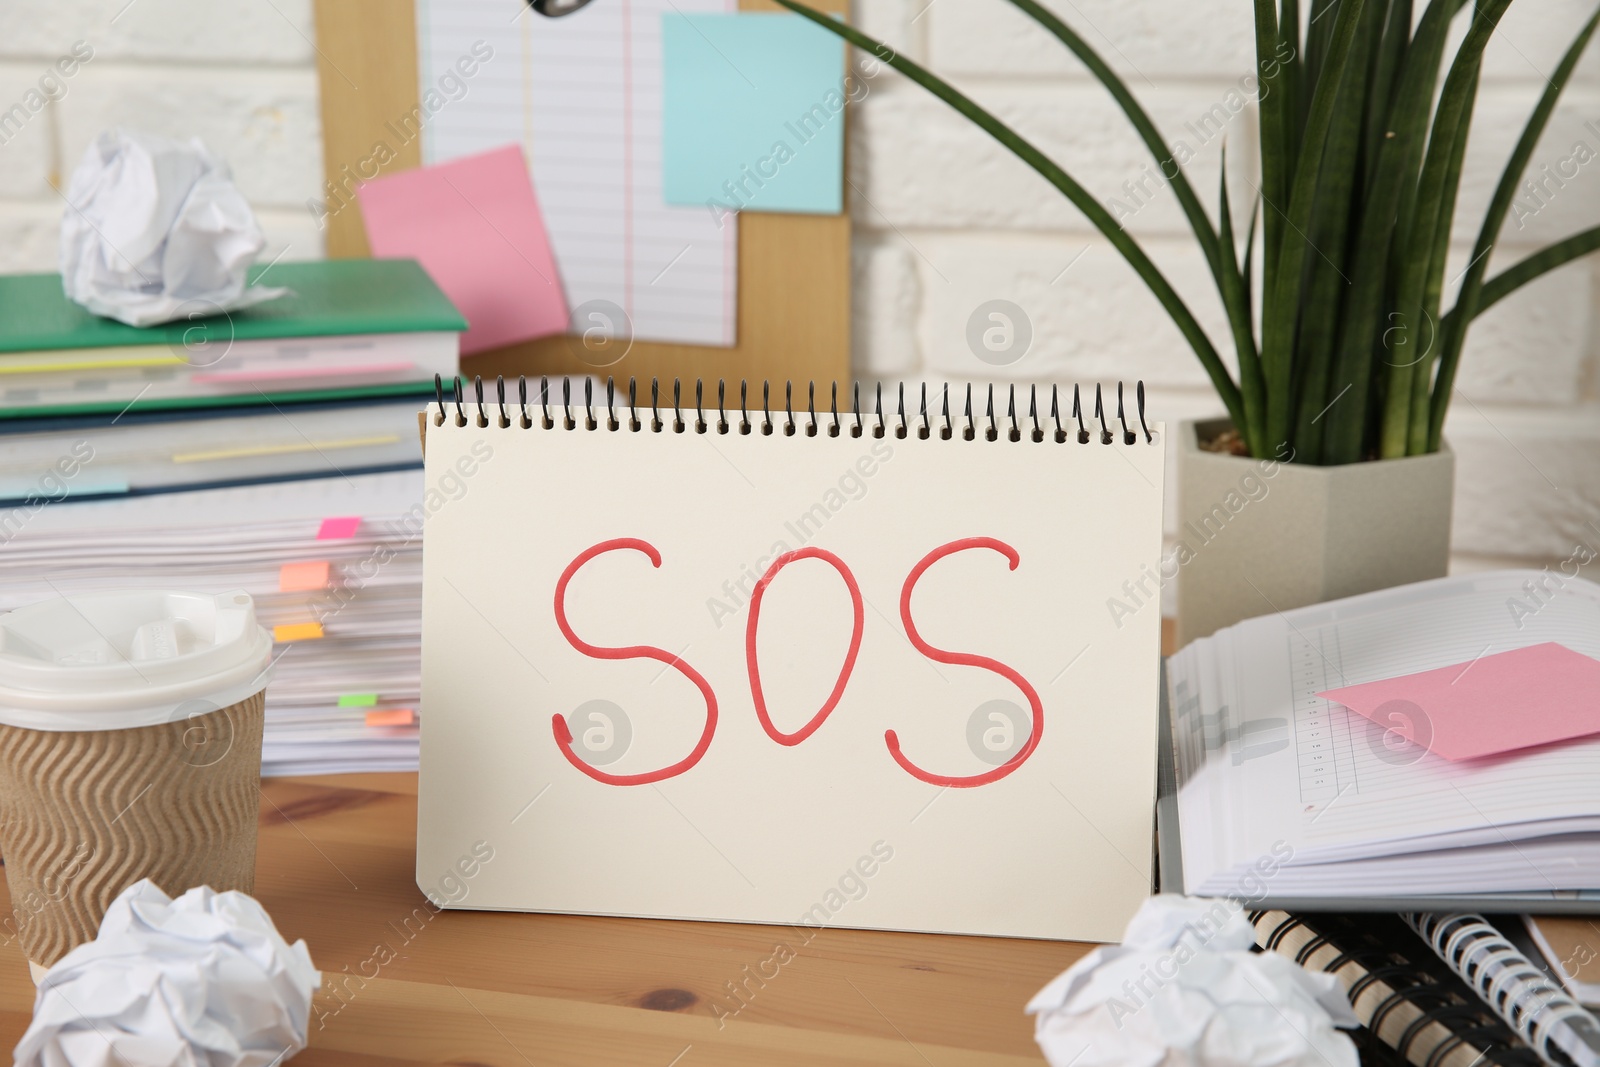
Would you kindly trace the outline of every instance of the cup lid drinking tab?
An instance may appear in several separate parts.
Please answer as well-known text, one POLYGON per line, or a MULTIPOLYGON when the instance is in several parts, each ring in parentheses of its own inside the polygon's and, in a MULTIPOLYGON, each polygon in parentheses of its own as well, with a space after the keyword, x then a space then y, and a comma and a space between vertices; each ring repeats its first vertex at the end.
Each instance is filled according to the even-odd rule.
POLYGON ((270 672, 272 639, 256 622, 253 599, 241 590, 217 595, 181 592, 129 591, 80 595, 40 602, 0 615, 0 723, 39 730, 76 731, 130 728, 180 720, 242 701, 265 687, 270 672))

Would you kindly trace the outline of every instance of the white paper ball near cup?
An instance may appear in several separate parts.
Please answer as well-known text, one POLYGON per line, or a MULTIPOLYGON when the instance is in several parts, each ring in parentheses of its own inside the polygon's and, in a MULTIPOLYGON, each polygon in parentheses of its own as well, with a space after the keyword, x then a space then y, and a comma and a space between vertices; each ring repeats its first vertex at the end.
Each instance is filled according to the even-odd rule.
POLYGON ((94 939, 107 906, 126 887, 147 876, 173 898, 195 886, 253 891, 264 696, 270 670, 272 639, 256 622, 252 598, 240 591, 220 595, 134 590, 47 600, 0 616, 0 848, 13 907, 1 940, 19 937, 36 977, 73 947, 94 939))

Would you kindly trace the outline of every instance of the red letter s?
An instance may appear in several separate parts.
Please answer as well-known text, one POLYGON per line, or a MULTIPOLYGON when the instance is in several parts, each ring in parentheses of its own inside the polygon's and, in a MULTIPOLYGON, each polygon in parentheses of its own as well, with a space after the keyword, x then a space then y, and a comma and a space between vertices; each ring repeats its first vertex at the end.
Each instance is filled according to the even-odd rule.
POLYGON ((976 537, 950 542, 931 551, 912 569, 903 586, 900 604, 901 617, 909 640, 919 652, 938 663, 978 667, 1003 676, 1018 688, 1028 700, 1032 714, 1031 733, 1026 743, 1013 757, 994 769, 977 775, 958 777, 939 775, 922 770, 903 755, 895 730, 886 731, 885 738, 891 755, 902 768, 920 780, 941 786, 968 787, 985 785, 1005 777, 1022 765, 1040 743, 1043 726, 1043 710, 1041 701, 1032 685, 1012 668, 995 660, 973 654, 945 651, 930 645, 921 638, 912 619, 910 605, 913 590, 918 580, 931 565, 946 556, 969 549, 988 548, 1003 554, 1009 560, 1009 569, 1015 570, 1020 560, 1019 554, 1011 546, 992 538, 976 537))
POLYGON ((699 689, 706 704, 706 721, 701 737, 689 755, 679 762, 655 771, 629 775, 615 775, 595 769, 577 757, 572 747, 572 734, 562 715, 554 715, 552 725, 556 741, 567 760, 578 770, 599 782, 618 786, 641 785, 660 781, 682 774, 697 764, 709 748, 717 722, 717 702, 711 687, 701 675, 678 657, 653 646, 631 646, 614 648, 592 645, 579 638, 571 628, 566 615, 564 603, 567 586, 578 570, 591 559, 610 551, 630 549, 646 554, 654 567, 661 567, 661 555, 652 545, 639 539, 619 538, 597 544, 582 553, 570 563, 559 578, 554 595, 555 618, 562 634, 577 651, 593 658, 615 660, 646 658, 674 667, 699 689))

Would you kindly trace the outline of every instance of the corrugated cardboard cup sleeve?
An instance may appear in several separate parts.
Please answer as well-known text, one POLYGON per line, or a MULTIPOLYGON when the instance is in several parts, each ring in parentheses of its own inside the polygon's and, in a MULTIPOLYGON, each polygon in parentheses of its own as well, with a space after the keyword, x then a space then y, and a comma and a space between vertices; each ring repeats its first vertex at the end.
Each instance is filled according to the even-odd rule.
POLYGON ((123 889, 146 876, 173 898, 195 886, 252 892, 256 841, 264 691, 240 702, 163 725, 104 731, 39 731, 0 724, 0 846, 13 908, 0 939, 19 938, 30 961, 48 967, 74 947, 94 939, 107 906, 123 889))

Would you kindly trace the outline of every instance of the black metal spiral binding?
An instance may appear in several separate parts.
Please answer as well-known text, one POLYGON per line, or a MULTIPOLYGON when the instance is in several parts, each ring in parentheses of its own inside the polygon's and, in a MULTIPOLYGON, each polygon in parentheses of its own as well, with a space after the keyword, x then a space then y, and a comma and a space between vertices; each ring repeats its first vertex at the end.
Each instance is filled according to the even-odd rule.
MULTIPOLYGON (((447 396, 441 376, 435 375, 436 425, 443 425, 453 403, 455 425, 467 426, 469 409, 475 409, 474 425, 488 428, 492 419, 499 428, 555 428, 659 433, 738 434, 828 436, 917 438, 951 440, 958 434, 952 415, 949 384, 942 386, 937 429, 926 382, 921 385, 920 403, 908 410, 904 382, 897 387, 897 416, 886 416, 882 383, 877 383, 872 413, 864 418, 858 381, 852 384, 847 418, 841 419, 838 382, 830 383, 829 408, 819 420, 815 382, 807 382, 805 407, 797 422, 792 381, 783 382, 783 408, 774 410, 771 381, 762 381, 758 420, 751 420, 748 381, 740 380, 737 422, 732 422, 726 380, 717 380, 715 419, 707 419, 704 380, 694 380, 693 420, 684 419, 683 381, 672 379, 670 420, 662 418, 661 382, 652 377, 646 421, 634 377, 627 382, 626 418, 619 419, 616 381, 606 378, 603 419, 595 414, 594 378, 584 378, 580 412, 575 416, 572 378, 562 378, 557 416, 552 416, 549 377, 540 377, 536 417, 530 412, 528 378, 518 376, 515 418, 509 410, 505 378, 496 376, 494 401, 486 398, 482 377, 473 378, 474 400, 466 400, 462 378, 454 377, 452 394, 447 396)), ((1041 418, 1037 384, 1028 386, 1026 417, 1020 413, 1016 385, 1008 385, 1003 418, 998 412, 994 384, 987 384, 982 418, 975 416, 972 384, 965 385, 959 436, 965 441, 1021 441, 1088 444, 1096 436, 1101 444, 1138 445, 1141 432, 1146 445, 1156 440, 1147 423, 1144 383, 1139 380, 1134 390, 1139 432, 1129 425, 1122 382, 1116 385, 1116 418, 1121 434, 1112 432, 1101 385, 1095 384, 1093 417, 1100 423, 1098 435, 1090 434, 1078 385, 1073 385, 1070 418, 1078 423, 1075 434, 1064 427, 1059 386, 1050 385, 1049 416, 1055 428, 1047 433, 1041 418)))
POLYGON ((1360 997, 1379 982, 1390 990, 1367 1014, 1362 1029, 1354 1034, 1364 1064, 1406 1067, 1421 1061, 1426 1067, 1440 1067, 1464 1046, 1473 1063, 1503 1067, 1541 1067, 1543 1061, 1461 979, 1429 952, 1406 955, 1399 948, 1410 943, 1405 924, 1394 915, 1359 916, 1331 914, 1273 919, 1270 911, 1250 911, 1249 915, 1263 949, 1282 952, 1287 937, 1299 929, 1313 936, 1291 956, 1301 966, 1337 975, 1352 964, 1356 971, 1344 976, 1348 1001, 1361 1013, 1360 997), (1418 1013, 1398 1034, 1387 1040, 1378 1037, 1389 1015, 1403 1003, 1409 1003, 1418 1013), (1446 1034, 1431 1047, 1414 1047, 1435 1022, 1446 1034), (1316 954, 1325 949, 1333 958, 1319 963, 1316 954), (1267 931, 1263 923, 1276 921, 1277 925, 1267 931))

